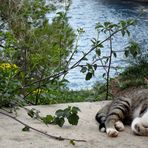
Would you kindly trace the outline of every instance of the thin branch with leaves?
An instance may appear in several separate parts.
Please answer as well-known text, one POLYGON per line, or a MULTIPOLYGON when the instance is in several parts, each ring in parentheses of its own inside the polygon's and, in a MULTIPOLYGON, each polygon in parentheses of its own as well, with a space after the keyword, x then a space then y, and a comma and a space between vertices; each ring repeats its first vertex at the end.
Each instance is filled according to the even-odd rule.
POLYGON ((86 142, 86 140, 82 140, 74 139, 66 138, 59 136, 54 136, 45 132, 42 131, 30 126, 29 125, 25 123, 13 116, 7 113, 5 113, 1 111, 0 110, 0 114, 1 114, 10 118, 18 122, 26 127, 28 127, 28 128, 33 130, 48 137, 56 140, 62 141, 66 140, 76 142, 86 142))

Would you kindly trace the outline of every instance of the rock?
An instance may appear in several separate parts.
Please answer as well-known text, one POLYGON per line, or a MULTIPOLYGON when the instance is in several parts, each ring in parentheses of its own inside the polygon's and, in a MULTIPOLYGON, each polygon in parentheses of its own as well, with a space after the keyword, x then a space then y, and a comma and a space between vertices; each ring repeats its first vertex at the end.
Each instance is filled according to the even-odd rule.
MULTIPOLYGON (((98 129, 98 126, 95 120, 95 115, 98 110, 99 109, 107 103, 107 101, 103 101, 101 102, 97 102, 91 103, 87 102, 83 103, 73 103, 65 104, 49 105, 33 106, 33 108, 35 108, 41 111, 42 115, 53 114, 56 110, 65 108, 70 105, 71 106, 76 106, 78 107, 82 110, 79 114, 80 120, 78 125, 76 126, 72 126, 67 123, 61 128, 55 125, 51 125, 47 126, 40 122, 41 121, 31 119, 26 113, 27 112, 23 109, 18 110, 18 114, 17 118, 33 127, 34 127, 41 130, 53 135, 76 139, 83 139, 87 141, 88 142, 76 142, 76 148, 127 148, 125 147, 132 148, 148 148, 148 141, 147 139, 148 137, 144 137, 136 136, 131 133, 130 127, 126 127, 125 131, 121 132, 117 138, 110 138, 104 133, 100 133, 98 129)), ((24 126, 14 120, 0 114, 0 148, 13 148, 11 147, 18 148, 74 148, 74 146, 67 141, 60 141, 52 139, 36 132, 31 130, 30 132, 23 132, 21 131, 24 126)), ((30 108, 32 107, 27 107, 30 108)))

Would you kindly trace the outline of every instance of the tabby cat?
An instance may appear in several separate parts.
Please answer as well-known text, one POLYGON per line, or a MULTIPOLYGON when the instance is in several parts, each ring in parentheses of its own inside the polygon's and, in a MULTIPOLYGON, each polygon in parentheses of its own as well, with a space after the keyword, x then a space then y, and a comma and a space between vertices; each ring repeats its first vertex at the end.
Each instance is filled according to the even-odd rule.
POLYGON ((108 136, 113 137, 117 137, 119 132, 124 130, 124 124, 131 124, 131 128, 133 133, 139 135, 144 136, 148 136, 148 89, 144 89, 136 91, 132 94, 130 94, 123 97, 118 97, 111 102, 109 103, 100 110, 98 112, 96 115, 96 120, 97 120, 99 124, 99 128, 101 132, 106 132, 108 136))

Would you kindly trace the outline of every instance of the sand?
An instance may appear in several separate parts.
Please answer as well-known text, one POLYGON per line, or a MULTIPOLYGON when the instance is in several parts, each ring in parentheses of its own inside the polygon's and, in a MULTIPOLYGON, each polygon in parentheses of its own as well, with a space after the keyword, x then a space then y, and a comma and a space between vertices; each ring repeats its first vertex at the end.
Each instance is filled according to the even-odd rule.
POLYGON ((31 130, 28 132, 22 132, 22 129, 24 126, 12 119, 7 117, 0 114, 0 148, 148 148, 148 137, 144 137, 133 135, 130 129, 130 127, 126 127, 125 131, 121 132, 117 138, 112 138, 108 137, 105 133, 100 133, 98 129, 98 125, 95 120, 95 114, 101 107, 108 102, 102 101, 104 102, 99 102, 91 103, 87 102, 83 103, 75 103, 65 104, 49 105, 31 106, 27 108, 34 108, 39 109, 42 115, 54 114, 57 109, 65 109, 68 105, 73 106, 77 106, 82 110, 79 114, 80 119, 77 126, 72 126, 67 123, 61 128, 56 125, 51 125, 47 126, 40 121, 32 119, 27 115, 25 110, 21 109, 17 111, 17 118, 25 123, 26 123, 33 127, 53 135, 65 137, 65 138, 80 139, 86 140, 88 142, 76 142, 74 147, 69 141, 60 141, 53 139, 41 134, 31 130))

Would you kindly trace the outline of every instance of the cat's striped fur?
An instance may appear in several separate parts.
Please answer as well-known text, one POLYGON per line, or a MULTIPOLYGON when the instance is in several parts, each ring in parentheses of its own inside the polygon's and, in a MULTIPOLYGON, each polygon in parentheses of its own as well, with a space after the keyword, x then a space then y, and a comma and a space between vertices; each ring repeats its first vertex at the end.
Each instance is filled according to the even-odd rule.
POLYGON ((96 119, 99 123, 99 127, 100 131, 105 132, 106 130, 107 135, 111 137, 115 137, 118 136, 119 131, 123 131, 124 129, 124 124, 131 124, 131 128, 133 132, 134 133, 138 135, 144 136, 148 136, 148 89, 141 89, 143 90, 136 91, 132 94, 127 95, 129 96, 119 97, 115 99, 111 102, 109 103, 100 110, 98 112, 96 115, 96 119))

